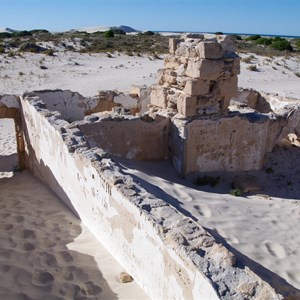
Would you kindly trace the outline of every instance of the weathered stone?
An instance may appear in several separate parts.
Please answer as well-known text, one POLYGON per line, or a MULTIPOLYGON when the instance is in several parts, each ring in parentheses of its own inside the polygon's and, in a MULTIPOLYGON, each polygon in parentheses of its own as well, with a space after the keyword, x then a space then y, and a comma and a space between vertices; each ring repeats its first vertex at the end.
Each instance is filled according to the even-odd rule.
POLYGON ((224 51, 219 43, 215 42, 211 42, 203 41, 204 42, 200 42, 197 46, 197 52, 199 56, 200 59, 219 59, 223 57, 224 53, 224 51))
POLYGON ((224 63, 222 60, 207 60, 209 59, 194 60, 190 59, 187 66, 186 75, 191 77, 194 78, 200 78, 204 80, 216 80, 223 75, 223 71, 224 63))
POLYGON ((129 274, 125 272, 121 272, 119 276, 120 282, 125 283, 129 283, 133 281, 134 279, 129 274))
POLYGON ((172 54, 174 54, 181 40, 180 39, 170 38, 169 41, 169 52, 172 54))
POLYGON ((242 190, 244 192, 259 192, 261 189, 258 183, 256 178, 254 176, 246 175, 241 175, 239 176, 235 176, 233 180, 233 186, 234 188, 242 190))
POLYGON ((234 42, 231 36, 227 35, 218 35, 217 38, 218 41, 226 53, 232 53, 236 52, 236 47, 234 42))
POLYGON ((223 246, 223 245, 215 243, 211 248, 209 252, 209 255, 211 258, 212 259, 218 263, 219 263, 224 266, 234 266, 236 262, 236 257, 223 246))
POLYGON ((178 113, 179 113, 187 117, 189 117, 195 115, 196 113, 197 97, 193 96, 189 96, 182 94, 178 97, 177 106, 178 113))
POLYGON ((150 103, 153 105, 163 108, 167 108, 167 88, 163 86, 156 86, 152 89, 151 94, 151 99, 150 103))
POLYGON ((246 298, 246 299, 251 298, 255 295, 255 290, 257 286, 257 283, 255 282, 251 283, 243 283, 238 286, 237 289, 238 292, 241 293, 242 296, 246 298))
POLYGON ((167 83, 169 85, 176 85, 177 83, 177 73, 171 69, 164 69, 162 75, 161 73, 161 77, 160 81, 163 83, 167 83))
POLYGON ((212 90, 213 95, 217 98, 227 100, 228 102, 228 107, 229 105, 229 100, 235 96, 236 96, 237 92, 237 85, 238 83, 236 75, 231 77, 226 77, 217 81, 214 86, 212 90))
POLYGON ((209 93, 210 83, 210 81, 206 80, 196 79, 188 78, 186 81, 186 83, 183 92, 187 94, 192 96, 203 95, 209 93))

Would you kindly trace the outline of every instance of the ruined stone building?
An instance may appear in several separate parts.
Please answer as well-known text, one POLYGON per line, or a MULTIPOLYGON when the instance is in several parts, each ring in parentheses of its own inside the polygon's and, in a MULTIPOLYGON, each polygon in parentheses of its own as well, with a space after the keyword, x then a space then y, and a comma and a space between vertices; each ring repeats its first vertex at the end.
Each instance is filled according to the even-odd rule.
MULTIPOLYGON (((187 35, 183 39, 170 39, 170 54, 165 57, 164 68, 158 73, 158 83, 151 88, 151 93, 146 89, 135 89, 134 94, 140 100, 136 115, 116 104, 115 97, 134 97, 129 95, 116 95, 111 92, 102 92, 97 97, 87 98, 71 91, 43 91, 28 93, 20 97, 9 95, 0 95, 0 118, 11 117, 15 119, 20 164, 48 185, 80 218, 83 222, 134 278, 151 298, 160 299, 282 299, 280 294, 247 267, 237 266, 235 256, 202 227, 164 201, 149 193, 130 176, 123 173, 112 157, 151 161, 169 159, 179 174, 186 176, 201 172, 255 170, 261 168, 265 154, 290 134, 298 134, 300 130, 300 111, 296 105, 280 112, 274 111, 272 103, 277 100, 253 91, 237 91, 237 77, 240 71, 240 59, 235 53, 235 46, 229 36, 213 36, 187 35)), ((281 103, 288 100, 280 99, 281 103)))

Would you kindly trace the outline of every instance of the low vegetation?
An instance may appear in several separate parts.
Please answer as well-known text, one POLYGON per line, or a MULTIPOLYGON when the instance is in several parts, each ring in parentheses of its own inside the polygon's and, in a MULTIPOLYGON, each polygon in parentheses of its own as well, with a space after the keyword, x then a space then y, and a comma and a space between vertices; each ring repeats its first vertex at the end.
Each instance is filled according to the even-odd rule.
POLYGON ((217 186, 220 182, 221 178, 220 176, 214 177, 215 176, 203 175, 205 176, 198 177, 195 179, 194 184, 202 186, 209 185, 212 187, 213 187, 217 186))
POLYGON ((241 189, 237 188, 236 189, 232 189, 230 192, 230 194, 234 196, 239 197, 243 194, 243 191, 241 189))
MULTIPOLYGON (((122 53, 129 53, 133 55, 141 55, 146 54, 159 56, 168 52, 168 43, 170 36, 163 36, 152 31, 141 32, 134 34, 127 34, 120 29, 113 29, 103 32, 99 32, 91 33, 74 31, 59 33, 51 33, 43 29, 36 29, 28 31, 23 31, 11 33, 4 32, 0 34, 0 54, 18 51, 40 53, 51 55, 56 51, 56 47, 63 51, 69 51, 85 53, 97 53, 101 52, 108 53, 113 53, 117 52, 122 53)), ((288 53, 296 53, 300 52, 300 39, 287 39, 279 37, 263 37, 259 35, 254 35, 247 37, 235 34, 231 35, 236 43, 238 51, 244 53, 249 52, 260 55, 271 56, 281 56, 288 53)), ((222 34, 222 32, 216 32, 216 34, 222 34)))

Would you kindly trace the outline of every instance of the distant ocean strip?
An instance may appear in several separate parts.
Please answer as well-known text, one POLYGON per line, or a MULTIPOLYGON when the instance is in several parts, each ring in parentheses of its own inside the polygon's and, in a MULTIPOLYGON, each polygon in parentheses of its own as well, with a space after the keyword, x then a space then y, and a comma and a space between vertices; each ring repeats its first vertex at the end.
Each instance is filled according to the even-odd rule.
MULTIPOLYGON (((224 32, 225 35, 237 35, 248 36, 259 35, 265 37, 275 37, 292 38, 300 38, 300 36, 281 35, 267 34, 258 34, 240 33, 232 33, 224 32)), ((156 32, 169 33, 173 33, 180 34, 188 32, 190 33, 203 34, 207 33, 208 34, 215 34, 215 32, 202 32, 184 31, 153 31, 156 32)))

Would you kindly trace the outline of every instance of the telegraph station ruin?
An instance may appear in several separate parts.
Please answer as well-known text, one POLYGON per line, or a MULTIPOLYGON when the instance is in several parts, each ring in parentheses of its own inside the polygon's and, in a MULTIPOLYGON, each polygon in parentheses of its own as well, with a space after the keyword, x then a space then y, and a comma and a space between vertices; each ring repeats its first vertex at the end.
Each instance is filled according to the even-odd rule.
POLYGON ((237 77, 240 72, 240 58, 236 55, 234 45, 229 35, 207 36, 190 34, 181 39, 170 39, 170 54, 165 57, 163 69, 158 72, 158 83, 150 88, 133 88, 131 95, 117 95, 111 91, 104 91, 91 98, 85 98, 76 92, 57 90, 38 91, 27 93, 22 96, 0 95, 0 118, 12 116, 15 120, 20 166, 28 168, 51 188, 81 219, 110 252, 115 253, 116 259, 123 265, 150 297, 157 299, 282 299, 276 288, 272 287, 245 266, 241 269, 233 254, 215 240, 206 230, 165 202, 149 193, 129 176, 124 174, 112 157, 123 157, 128 159, 154 161, 169 159, 180 176, 189 176, 200 172, 257 170, 261 168, 266 153, 291 134, 298 134, 300 130, 300 109, 291 99, 280 99, 272 95, 263 95, 251 90, 237 91, 237 77), (137 106, 133 109, 123 107, 115 100, 123 97, 138 99, 137 106), (272 103, 279 101, 289 103, 289 107, 279 114, 273 108, 272 103))

